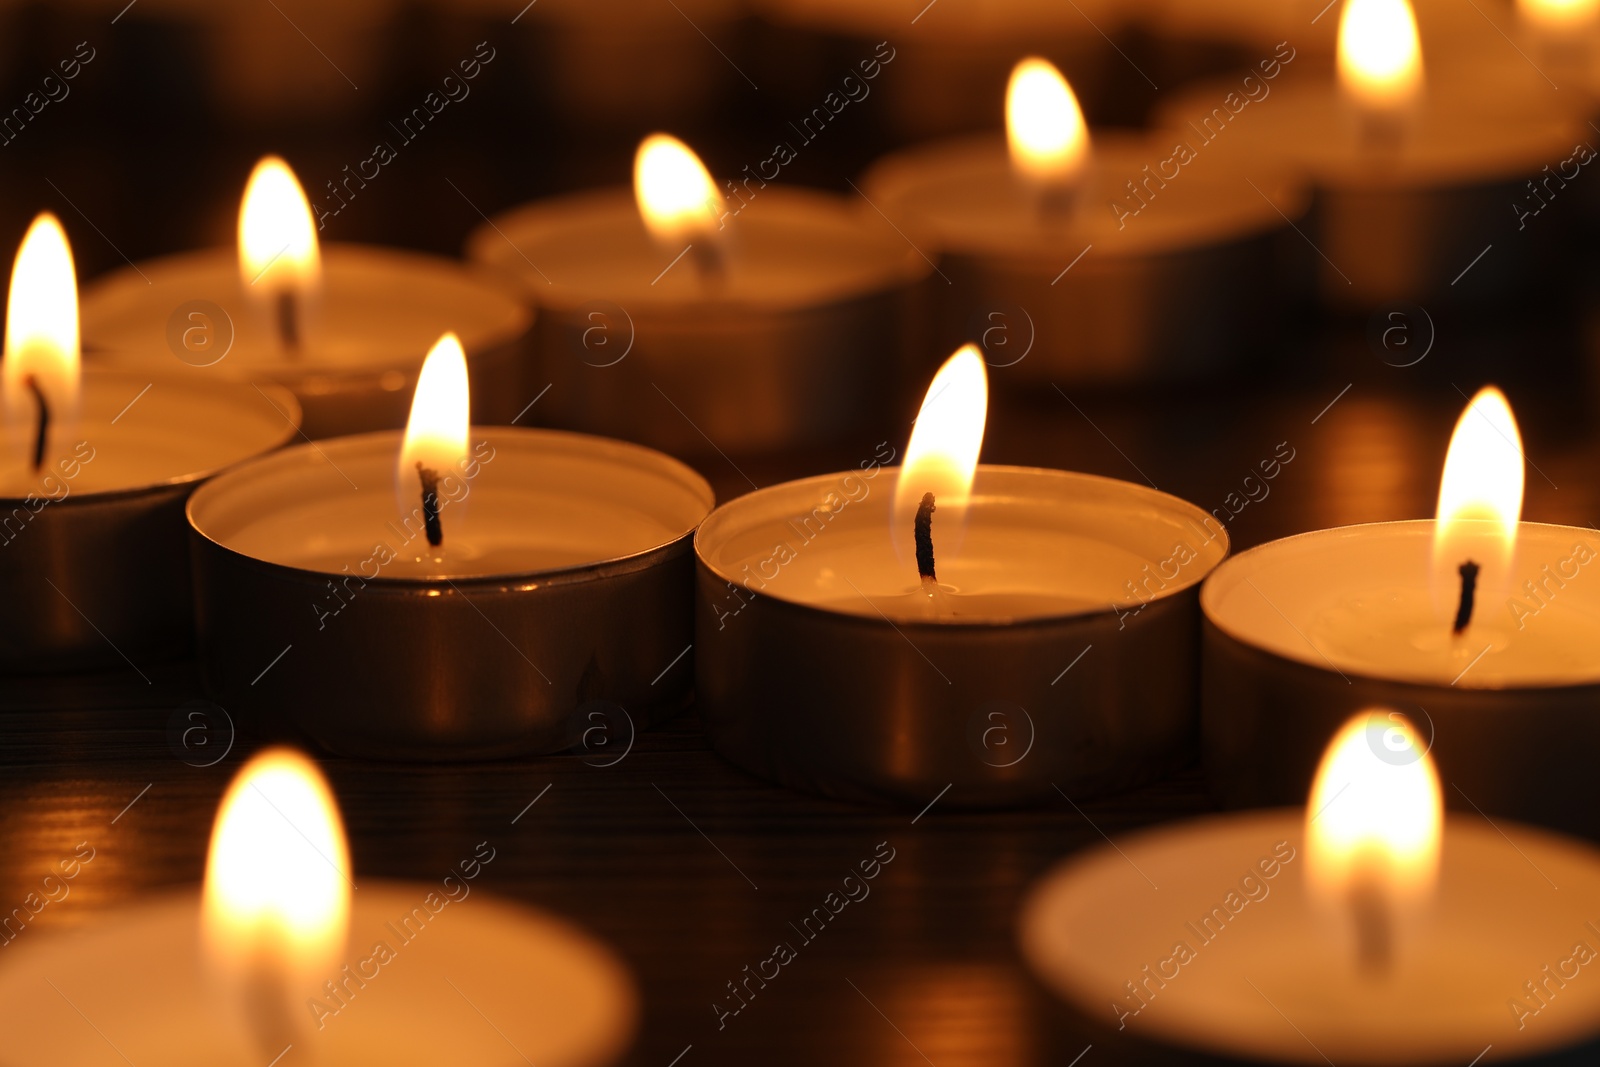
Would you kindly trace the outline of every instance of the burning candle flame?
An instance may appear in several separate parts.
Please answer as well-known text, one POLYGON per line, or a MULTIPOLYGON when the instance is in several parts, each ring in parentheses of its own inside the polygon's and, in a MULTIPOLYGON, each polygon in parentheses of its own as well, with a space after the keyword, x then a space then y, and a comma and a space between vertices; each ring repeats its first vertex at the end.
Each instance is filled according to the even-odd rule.
POLYGON ((1600 14, 1600 0, 1518 0, 1518 12, 1528 23, 1542 30, 1568 30, 1582 27, 1587 23, 1593 23, 1600 14))
MULTIPOLYGON (((429 351, 418 377, 397 468, 397 483, 402 515, 413 515, 422 503, 421 471, 427 471, 441 483, 448 479, 459 479, 468 456, 471 423, 469 378, 465 353, 457 336, 452 331, 443 335, 429 351)), ((449 498, 444 489, 435 489, 437 500, 449 498)))
POLYGON ((65 233, 54 215, 47 213, 37 216, 25 235, 15 259, 8 296, 4 356, 0 363, 0 385, 3 389, 8 428, 17 441, 36 435, 40 416, 37 390, 49 407, 49 439, 54 444, 66 438, 76 420, 80 388, 81 362, 77 288, 73 258, 65 233))
POLYGON ((248 180, 239 215, 238 247, 241 278, 247 290, 270 295, 309 293, 320 280, 320 254, 312 212, 303 189, 287 163, 277 156, 268 156, 259 161, 248 180))
POLYGON ((947 549, 958 540, 981 450, 988 406, 988 387, 984 361, 977 348, 970 343, 963 346, 946 361, 930 383, 913 429, 895 488, 894 511, 897 543, 907 541, 898 531, 903 523, 908 527, 925 493, 935 495, 938 529, 950 532, 936 537, 947 549))
POLYGON ((1420 94, 1423 81, 1422 55, 1414 13, 1408 0, 1347 0, 1341 15, 1338 36, 1337 62, 1340 81, 1346 92, 1362 107, 1375 111, 1386 111, 1406 107, 1420 94))
POLYGON ((1082 169, 1089 153, 1089 136, 1083 115, 1072 89, 1057 69, 1048 60, 1029 58, 1018 63, 1011 74, 1006 97, 1006 126, 1011 159, 1016 172, 1033 181, 1058 184, 1071 181, 1082 169))
POLYGON ((1430 897, 1437 879, 1443 818, 1439 780, 1425 745, 1411 722, 1399 713, 1374 711, 1353 716, 1338 732, 1325 750, 1307 804, 1307 881, 1312 894, 1326 906, 1354 909, 1360 939, 1374 938, 1381 944, 1370 946, 1387 958, 1392 924, 1430 897))
POLYGON ((278 747, 256 755, 238 772, 225 795, 212 830, 202 900, 202 934, 208 958, 229 981, 242 985, 248 996, 265 982, 294 1009, 337 966, 345 951, 350 911, 350 861, 337 804, 325 780, 308 758, 278 747))
POLYGON ((652 134, 641 143, 635 157, 634 189, 640 212, 651 233, 664 244, 676 245, 713 235, 719 229, 725 203, 710 175, 696 154, 680 140, 665 134, 652 134))
POLYGON ((1484 568, 1480 598, 1490 603, 1498 599, 1496 592, 1506 583, 1521 513, 1525 480, 1523 447, 1515 419, 1505 395, 1492 386, 1479 390, 1458 419, 1448 450, 1441 479, 1433 543, 1436 599, 1442 608, 1455 609, 1458 567, 1469 560, 1484 568))

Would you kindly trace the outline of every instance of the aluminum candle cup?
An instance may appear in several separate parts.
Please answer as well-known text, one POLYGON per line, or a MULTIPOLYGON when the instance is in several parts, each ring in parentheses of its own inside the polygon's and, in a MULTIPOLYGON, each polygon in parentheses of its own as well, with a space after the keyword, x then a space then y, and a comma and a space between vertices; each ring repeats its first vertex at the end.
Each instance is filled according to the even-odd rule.
MULTIPOLYGON (((396 1067, 451 1062, 509 1066, 528 1062, 564 1067, 602 1067, 624 1054, 637 1024, 638 998, 632 977, 611 948, 558 916, 497 900, 447 868, 444 883, 400 883, 361 878, 352 902, 348 952, 326 974, 327 987, 312 988, 294 1002, 294 1022, 303 1028, 290 1055, 327 1063, 380 1063, 396 1067)), ((103 1062, 108 1035, 131 1062, 186 1067, 259 1067, 264 1054, 230 1012, 220 1010, 216 973, 202 957, 200 894, 182 893, 121 909, 101 924, 60 935, 35 934, 13 949, 0 976, 0 993, 7 1007, 7 1062, 18 1067, 103 1062)))
POLYGON ((299 411, 293 396, 271 385, 259 392, 247 385, 200 379, 200 372, 154 377, 87 368, 83 373, 79 414, 70 438, 35 471, 22 455, 8 453, 0 463, 0 579, 9 607, 0 617, 0 670, 15 672, 107 668, 183 655, 193 640, 193 618, 184 503, 196 486, 216 471, 279 447, 296 435, 299 411))
POLYGON ((890 801, 920 808, 949 786, 947 804, 998 807, 1056 795, 1053 783, 1075 799, 1148 780, 1193 757, 1198 583, 1227 554, 1227 533, 1191 504, 1138 485, 1081 474, 1026 468, 979 466, 960 552, 943 550, 938 579, 952 589, 936 616, 928 613, 908 544, 902 559, 890 535, 895 468, 826 475, 760 490, 719 507, 697 533, 696 700, 714 748, 733 763, 786 785, 848 799, 890 801))
POLYGON ((1526 182, 1541 175, 1543 166, 1567 159, 1591 131, 1582 120, 1549 108, 1510 116, 1473 102, 1453 102, 1444 86, 1430 92, 1413 119, 1395 132, 1392 144, 1375 143, 1332 81, 1279 86, 1258 103, 1243 105, 1238 84, 1216 82, 1185 93, 1159 111, 1158 118, 1170 127, 1192 131, 1190 141, 1223 156, 1250 178, 1291 165, 1306 171, 1316 189, 1307 233, 1324 255, 1317 260, 1322 301, 1338 309, 1363 310, 1389 302, 1504 300, 1554 248, 1560 227, 1529 227, 1519 233, 1512 207, 1526 200, 1526 182), (1496 244, 1495 252, 1472 265, 1489 244, 1496 244))
POLYGON ((268 310, 254 300, 241 279, 236 250, 230 247, 167 257, 114 273, 84 288, 80 307, 86 360, 141 372, 153 366, 170 367, 174 358, 244 382, 277 383, 293 391, 305 409, 304 431, 311 439, 403 426, 416 380, 416 356, 448 329, 459 335, 470 363, 474 411, 482 422, 509 422, 526 402, 521 364, 532 315, 514 291, 497 278, 442 258, 368 246, 332 244, 322 249, 322 293, 305 307, 304 342, 298 351, 285 350, 268 310))
POLYGON ((1299 183, 1279 173, 1255 175, 1256 189, 1228 167, 1198 163, 1167 182, 1143 172, 1171 159, 1175 137, 1097 137, 1069 209, 1052 213, 1014 172, 1004 137, 988 136, 913 149, 881 160, 863 179, 866 194, 925 249, 941 253, 941 269, 954 285, 934 314, 940 346, 981 338, 996 381, 1124 383, 1189 379, 1227 372, 1248 352, 1239 342, 1276 316, 1285 264, 1296 251, 1283 243, 1292 219, 1303 214, 1309 201, 1299 183), (1129 184, 1148 180, 1149 201, 1136 197, 1129 184))
POLYGON ((707 283, 691 257, 663 250, 648 233, 631 192, 614 190, 563 197, 522 207, 475 231, 467 247, 471 259, 516 273, 539 308, 534 373, 551 387, 530 417, 568 428, 630 439, 677 454, 768 451, 841 439, 886 411, 917 330, 909 320, 912 289, 932 271, 928 263, 881 219, 833 195, 766 187, 756 178, 747 184, 748 202, 729 196, 726 259, 720 280, 707 283))
POLYGON ((1365 975, 1307 890, 1306 811, 1300 808, 1228 815, 1161 827, 1071 857, 1046 875, 1027 897, 1018 922, 1022 953, 1041 980, 1086 1018, 1124 1042, 1131 1036, 1241 1061, 1308 1064, 1427 1064, 1592 1062, 1600 1029, 1600 983, 1572 981, 1600 948, 1592 904, 1600 892, 1600 854, 1586 844, 1501 820, 1493 826, 1473 817, 1445 819, 1436 894, 1428 918, 1419 917, 1413 946, 1387 975, 1365 975), (1537 1058, 1564 1049, 1572 1058, 1537 1058))
POLYGON ((713 504, 703 478, 671 458, 622 442, 551 431, 477 427, 469 461, 438 482, 444 540, 435 561, 419 510, 407 512, 421 491, 396 482, 401 434, 380 432, 296 447, 232 472, 191 501, 199 625, 208 685, 220 704, 268 733, 294 727, 334 752, 362 757, 425 760, 482 758, 558 751, 572 744, 586 708, 621 705, 638 729, 684 706, 691 690, 690 536, 713 504))
POLYGON ((1588 577, 1600 540, 1590 529, 1520 523, 1509 587, 1498 599, 1480 599, 1472 625, 1457 639, 1435 616, 1428 583, 1435 523, 1425 520, 1346 527, 1299 535, 1241 553, 1216 570, 1199 598, 1205 615, 1202 718, 1205 764, 1213 792, 1227 805, 1252 806, 1300 799, 1328 737, 1351 714, 1376 704, 1405 713, 1431 741, 1449 804, 1461 808, 1600 836, 1600 816, 1590 794, 1591 754, 1600 744, 1600 657, 1600 583, 1588 577))

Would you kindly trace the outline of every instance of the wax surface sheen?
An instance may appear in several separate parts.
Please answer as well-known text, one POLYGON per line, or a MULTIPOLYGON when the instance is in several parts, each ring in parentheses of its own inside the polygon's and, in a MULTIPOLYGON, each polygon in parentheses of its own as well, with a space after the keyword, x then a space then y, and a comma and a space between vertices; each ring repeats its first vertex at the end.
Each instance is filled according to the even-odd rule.
POLYGON ((439 510, 444 539, 438 551, 428 546, 420 517, 420 484, 396 490, 400 433, 357 435, 293 449, 235 472, 197 497, 190 514, 202 534, 239 553, 288 567, 373 578, 519 576, 621 559, 667 545, 691 532, 711 505, 711 492, 700 477, 670 457, 636 446, 586 435, 497 427, 474 427, 471 440, 480 464, 475 477, 458 479, 466 494, 439 510), (402 522, 401 502, 414 509, 411 524, 402 522))
POLYGON ((1387 977, 1366 977, 1355 967, 1355 948, 1338 916, 1321 912, 1305 892, 1304 811, 1288 809, 1207 818, 1145 832, 1067 860, 1043 878, 1028 896, 1018 924, 1022 953, 1047 984, 1094 1021, 1165 1042, 1274 1062, 1318 1064, 1467 1064, 1492 1044, 1495 1060, 1519 1058, 1600 1034, 1600 983, 1570 980, 1535 1018, 1520 1017, 1508 1006, 1518 997, 1537 1008, 1522 984, 1572 959, 1578 942, 1600 952, 1594 901, 1600 900, 1600 854, 1591 846, 1513 823, 1447 816, 1437 897, 1424 921, 1401 930, 1395 967, 1387 977))
POLYGON ((1132 608, 1196 584, 1226 551, 1226 536, 1198 509, 1138 485, 1090 476, 1023 468, 980 467, 963 532, 934 515, 933 537, 942 604, 931 613, 920 586, 911 540, 911 521, 892 527, 890 509, 898 468, 883 468, 869 481, 859 473, 829 475, 786 484, 736 500, 706 523, 698 537, 701 554, 717 572, 759 594, 845 613, 912 621, 953 622, 1035 618, 1132 608))
POLYGON ((1099 256, 1151 255, 1241 239, 1283 227, 1283 213, 1295 218, 1304 208, 1305 195, 1283 178, 1256 174, 1260 193, 1222 163, 1186 167, 1179 180, 1164 182, 1132 225, 1107 206, 1124 200, 1136 208, 1144 204, 1129 192, 1126 183, 1146 180, 1142 168, 1155 166, 1172 156, 1173 139, 1157 136, 1103 136, 1093 139, 1088 167, 1069 212, 1054 216, 1042 214, 1038 196, 1014 174, 1004 137, 993 135, 941 143, 896 154, 875 167, 866 178, 869 196, 902 225, 952 252, 1051 257, 1072 256, 1091 243, 1099 256))
POLYGON ((31 466, 32 425, 6 427, 5 450, 0 459, 0 496, 16 498, 32 493, 41 498, 70 499, 73 495, 122 491, 188 481, 276 448, 295 435, 297 408, 292 398, 275 389, 262 391, 179 365, 156 378, 89 367, 84 371, 82 396, 76 422, 55 418, 44 465, 36 473, 31 466))
POLYGON ((752 181, 747 203, 730 195, 723 229, 695 243, 720 247, 726 264, 721 279, 711 283, 698 273, 692 256, 673 263, 684 247, 664 248, 653 239, 642 220, 631 190, 621 189, 582 193, 532 204, 508 213, 491 228, 478 231, 468 246, 473 259, 522 275, 538 301, 574 305, 594 298, 615 301, 626 309, 694 306, 743 305, 772 309, 808 307, 892 287, 920 274, 926 264, 882 219, 840 198, 826 194, 782 189, 752 181), (543 276, 526 267, 531 258, 543 276))
MULTIPOLYGON (((343 1003, 314 988, 296 992, 291 1019, 302 1027, 293 1055, 302 1062, 393 1067, 447 1063, 596 1067, 619 1056, 631 1038, 638 1007, 631 977, 611 951, 562 919, 495 900, 457 878, 451 884, 452 902, 441 884, 400 884, 361 879, 355 894, 348 950, 341 957, 364 982, 349 978, 343 1003), (315 998, 329 1011, 314 1011, 306 1005, 315 998), (374 953, 379 943, 387 946, 387 958, 374 953)), ((11 950, 0 978, 8 1066, 160 1064, 164 1067, 261 1067, 278 1053, 253 1047, 230 1005, 219 1004, 200 954, 200 908, 197 894, 184 894, 128 909, 96 927, 52 938, 45 934, 11 950)), ((346 982, 337 967, 326 979, 346 982)))
MULTIPOLYGON (((1459 637, 1450 633, 1450 615, 1435 607, 1432 520, 1337 528, 1292 537, 1244 552, 1223 564, 1202 594, 1202 606, 1213 623, 1234 638, 1311 666, 1362 676, 1478 688, 1588 684, 1600 679, 1600 583, 1590 573, 1600 552, 1600 535, 1583 528, 1520 523, 1516 553, 1508 571, 1480 595, 1472 623, 1459 637)), ((1439 592, 1447 605, 1459 590, 1453 585, 1439 592)))
POLYGON ((285 351, 277 335, 272 306, 248 291, 240 276, 235 250, 224 248, 173 256, 142 265, 143 275, 127 269, 84 288, 81 315, 84 344, 90 358, 128 367, 177 364, 168 340, 169 321, 176 309, 202 299, 224 310, 236 334, 231 350, 215 364, 217 374, 291 380, 303 374, 395 368, 411 374, 435 341, 446 331, 455 331, 470 354, 509 339, 526 329, 529 313, 508 289, 449 260, 375 247, 331 243, 324 247, 322 292, 304 305, 304 339, 298 352, 285 351))

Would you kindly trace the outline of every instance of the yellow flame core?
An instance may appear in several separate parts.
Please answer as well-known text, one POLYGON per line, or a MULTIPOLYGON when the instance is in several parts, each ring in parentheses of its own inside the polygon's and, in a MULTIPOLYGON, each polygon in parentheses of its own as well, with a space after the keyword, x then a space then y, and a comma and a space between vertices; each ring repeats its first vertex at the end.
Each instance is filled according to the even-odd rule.
POLYGON ((1519 15, 1531 24, 1541 29, 1569 29, 1581 27, 1586 23, 1593 23, 1600 14, 1600 0, 1518 0, 1519 15))
POLYGON ((267 295, 284 292, 306 293, 320 281, 320 254, 312 212, 302 187, 288 165, 279 157, 269 155, 256 164, 247 184, 240 211, 238 229, 238 247, 241 278, 247 290, 267 295))
POLYGON ((1479 582, 1487 592, 1503 584, 1514 551, 1524 492, 1524 456, 1517 424, 1506 397, 1495 387, 1486 387, 1476 394, 1458 420, 1447 453, 1440 484, 1433 547, 1436 587, 1454 594, 1457 567, 1469 559, 1488 569, 1479 582))
POLYGON ((1338 36, 1337 64, 1340 81, 1345 90, 1358 104, 1371 109, 1392 109, 1406 106, 1417 98, 1423 86, 1422 54, 1415 18, 1409 0, 1347 0, 1341 15, 1338 36))
POLYGON ((1344 900, 1354 888, 1376 888, 1391 902, 1402 903, 1427 897, 1437 878, 1443 817, 1439 780, 1425 745, 1408 719, 1396 712, 1371 711, 1351 718, 1330 742, 1320 763, 1307 806, 1307 877, 1312 890, 1327 899, 1344 900))
POLYGON ((712 235, 718 230, 725 203, 710 175, 696 154, 680 140, 665 134, 652 134, 642 142, 636 154, 634 168, 634 191, 641 215, 650 231, 661 242, 676 244, 712 235))
POLYGON ((1029 58, 1018 63, 1011 74, 1006 97, 1006 122, 1008 142, 1013 167, 1020 174, 1033 181, 1057 183, 1072 180, 1082 169, 1089 153, 1089 135, 1079 103, 1068 83, 1052 64, 1040 58, 1029 58))
POLYGON ((949 358, 933 378, 920 408, 896 485, 894 505, 897 522, 909 521, 925 493, 935 494, 938 526, 957 530, 965 514, 982 445, 988 405, 988 388, 984 360, 975 346, 967 343, 949 358))
POLYGON ((316 984, 344 955, 350 915, 350 862, 340 815, 331 791, 316 766, 299 753, 279 748, 260 752, 237 774, 223 798, 212 832, 202 899, 202 934, 210 961, 236 976, 264 968, 281 981, 316 984))
POLYGON ((72 253, 64 231, 54 215, 47 213, 37 216, 25 235, 16 257, 9 287, 4 356, 0 363, 0 383, 4 392, 8 421, 13 426, 36 426, 37 405, 26 383, 31 377, 50 403, 53 427, 63 428, 75 421, 80 388, 81 362, 77 288, 72 253))
POLYGON ((457 476, 468 455, 470 432, 470 388, 465 353, 457 336, 451 332, 443 335, 429 351, 418 377, 399 459, 398 483, 402 488, 403 511, 408 513, 420 503, 419 462, 440 477, 457 476))

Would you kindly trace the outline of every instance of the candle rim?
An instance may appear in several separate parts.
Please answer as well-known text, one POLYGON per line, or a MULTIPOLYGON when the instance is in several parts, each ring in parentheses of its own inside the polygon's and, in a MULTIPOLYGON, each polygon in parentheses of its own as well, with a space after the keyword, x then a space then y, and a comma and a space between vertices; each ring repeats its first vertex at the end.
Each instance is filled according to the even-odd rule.
MULTIPOLYGON (((1261 642, 1219 616, 1219 600, 1238 586, 1237 582, 1230 583, 1234 573, 1265 551, 1282 551, 1284 546, 1316 539, 1348 539, 1365 531, 1386 529, 1396 533, 1424 532, 1431 547, 1435 518, 1423 518, 1351 524, 1298 533, 1257 545, 1227 557, 1208 575, 1200 593, 1200 606, 1205 622, 1229 640, 1255 654, 1266 656, 1284 664, 1331 675, 1334 670, 1354 683, 1368 683, 1386 686, 1405 686, 1423 689, 1454 689, 1476 693, 1554 692, 1600 689, 1600 665, 1588 680, 1539 682, 1520 680, 1510 684, 1486 685, 1469 675, 1448 683, 1418 676, 1374 674, 1341 663, 1334 669, 1314 652, 1306 658, 1289 655, 1261 642)), ((1596 532, 1588 527, 1519 520, 1519 544, 1524 527, 1537 531, 1571 531, 1582 536, 1596 532)))
MULTIPOLYGON (((777 592, 748 590, 735 571, 726 570, 711 559, 707 541, 721 533, 717 525, 731 521, 741 508, 750 507, 781 492, 795 492, 801 487, 831 488, 847 477, 859 477, 861 472, 852 470, 811 476, 761 488, 732 499, 716 507, 699 526, 694 535, 694 552, 699 565, 718 578, 786 608, 834 620, 879 627, 885 620, 882 616, 838 610, 827 606, 798 600, 777 592)), ((1114 486, 1143 500, 1162 503, 1174 513, 1202 523, 1213 516, 1183 498, 1136 482, 1089 473, 1028 466, 979 463, 973 481, 973 501, 978 500, 984 476, 1044 477, 1054 480, 1086 482, 1104 487, 1114 486)), ((1118 606, 1109 604, 1103 607, 1041 615, 977 617, 970 616, 896 617, 891 624, 903 630, 947 632, 953 630, 987 631, 1029 627, 1046 627, 1117 615, 1118 606)), ((1144 603, 1152 605, 1171 602, 1201 584, 1231 553, 1231 539, 1226 527, 1220 528, 1212 540, 1220 543, 1220 554, 1213 563, 1195 568, 1200 572, 1174 580, 1144 603)), ((877 475, 898 478, 899 465, 879 466, 877 475)))
MULTIPOLYGON (((715 493, 707 480, 690 466, 672 455, 631 442, 573 431, 502 425, 475 425, 470 428, 471 439, 504 444, 506 439, 548 442, 566 446, 601 445, 610 459, 648 459, 660 473, 668 474, 701 512, 690 526, 666 540, 629 553, 561 567, 482 574, 430 576, 397 576, 383 573, 365 579, 364 592, 405 594, 420 591, 516 592, 603 580, 646 570, 691 552, 693 534, 715 508, 715 493)), ((267 573, 320 586, 328 577, 345 573, 265 559, 234 548, 219 534, 208 530, 200 514, 219 497, 242 488, 238 483, 268 464, 287 466, 308 462, 319 467, 327 465, 326 449, 331 445, 341 448, 370 450, 390 463, 399 452, 404 430, 379 430, 317 442, 304 442, 240 464, 207 481, 191 495, 184 509, 189 532, 239 563, 267 573)))

